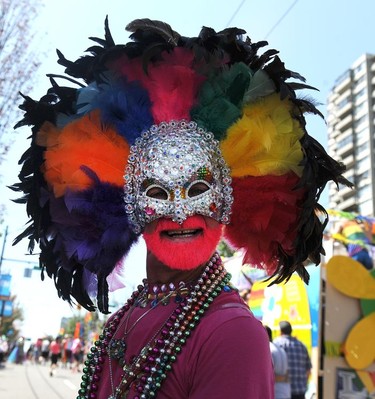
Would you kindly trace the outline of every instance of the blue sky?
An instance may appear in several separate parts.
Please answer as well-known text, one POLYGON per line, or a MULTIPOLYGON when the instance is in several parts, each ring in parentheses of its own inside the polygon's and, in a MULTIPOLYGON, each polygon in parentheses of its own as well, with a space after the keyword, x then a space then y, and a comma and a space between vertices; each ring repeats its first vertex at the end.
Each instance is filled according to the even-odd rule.
MULTIPOLYGON (((76 59, 93 43, 88 40, 89 36, 104 36, 104 18, 108 14, 112 34, 116 43, 128 42, 129 33, 124 30, 127 23, 137 18, 158 19, 168 23, 182 35, 193 36, 198 34, 202 26, 209 26, 218 31, 230 26, 242 27, 254 42, 266 39, 270 43, 266 49, 274 48, 280 51, 280 56, 287 68, 298 72, 306 78, 308 83, 321 91, 311 93, 321 105, 320 110, 324 115, 327 96, 337 77, 350 67, 363 53, 375 53, 375 40, 373 20, 375 13, 375 2, 371 0, 349 0, 345 2, 337 0, 264 0, 260 1, 242 0, 223 1, 219 0, 157 0, 120 1, 116 0, 48 0, 45 9, 35 23, 39 28, 40 33, 46 32, 43 40, 38 43, 39 50, 44 53, 43 67, 40 72, 41 79, 30 94, 36 99, 43 95, 48 85, 48 79, 42 76, 47 73, 62 73, 62 67, 57 66, 55 48, 61 50, 68 59, 76 59)), ((17 277, 18 284, 13 285, 12 292, 27 304, 27 317, 26 330, 43 321, 43 331, 55 328, 61 314, 69 315, 70 311, 66 303, 62 304, 53 291, 52 281, 41 283, 35 271, 32 280, 22 281, 22 270, 20 265, 17 277), (40 316, 41 306, 46 303, 58 310, 52 314, 48 324, 45 317, 40 316)), ((5 256, 9 258, 22 258, 27 246, 11 248, 10 243, 26 221, 26 215, 23 207, 10 205, 6 222, 10 226, 10 236, 5 249, 5 256)), ((15 183, 18 170, 17 160, 27 146, 26 139, 28 133, 20 132, 6 164, 2 164, 2 168, 7 168, 5 185, 15 183)), ((327 141, 325 123, 318 118, 308 118, 308 131, 324 145, 327 141)), ((14 264, 3 262, 3 269, 14 268, 14 264)), ((14 198, 14 194, 2 191, 1 196, 14 198)))
MULTIPOLYGON (((375 39, 373 21, 375 13, 375 3, 371 0, 349 0, 345 2, 337 0, 264 0, 260 1, 244 0, 223 1, 219 0, 193 0, 185 1, 173 0, 141 0, 134 2, 114 0, 103 1, 99 0, 68 0, 64 2, 49 0, 46 10, 49 20, 42 24, 48 32, 48 39, 53 47, 59 48, 68 58, 75 59, 90 45, 89 36, 103 37, 103 19, 108 13, 111 30, 116 42, 121 43, 127 42, 129 33, 124 30, 127 23, 137 18, 148 18, 162 20, 168 23, 182 35, 193 36, 198 34, 202 26, 209 26, 218 31, 229 26, 234 26, 245 29, 249 37, 254 41, 267 40, 269 44, 268 48, 274 48, 280 51, 280 56, 288 68, 302 74, 312 86, 319 88, 320 92, 312 93, 322 105, 320 109, 324 114, 327 95, 337 77, 343 73, 362 53, 375 53, 375 39)), ((326 139, 325 125, 322 121, 312 128, 311 133, 324 143, 326 139)), ((56 59, 54 52, 47 54, 49 61, 56 59)), ((56 64, 52 71, 62 71, 56 64)))

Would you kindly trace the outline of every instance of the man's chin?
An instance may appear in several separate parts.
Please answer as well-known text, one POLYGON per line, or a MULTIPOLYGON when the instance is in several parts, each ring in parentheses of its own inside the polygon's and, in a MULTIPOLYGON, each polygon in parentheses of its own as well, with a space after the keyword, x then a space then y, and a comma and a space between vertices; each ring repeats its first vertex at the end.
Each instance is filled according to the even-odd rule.
POLYGON ((143 234, 148 250, 154 254, 158 260, 170 268, 176 270, 191 270, 205 263, 209 260, 216 248, 221 238, 221 227, 219 224, 217 228, 207 228, 201 229, 201 232, 195 236, 171 239, 157 231, 150 234, 143 234))

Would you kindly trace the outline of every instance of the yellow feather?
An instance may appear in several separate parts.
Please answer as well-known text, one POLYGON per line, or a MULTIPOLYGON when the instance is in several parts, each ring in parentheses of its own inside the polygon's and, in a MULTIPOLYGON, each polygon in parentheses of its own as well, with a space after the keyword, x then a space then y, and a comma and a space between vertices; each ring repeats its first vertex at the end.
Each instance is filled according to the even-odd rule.
POLYGON ((299 140, 304 134, 298 122, 291 115, 292 102, 286 100, 281 100, 278 94, 273 94, 258 101, 245 106, 243 110, 243 116, 233 125, 228 130, 227 137, 221 143, 221 149, 224 157, 232 172, 232 176, 236 177, 247 176, 282 175, 292 171, 301 177, 302 171, 301 162, 303 158, 303 153, 299 140))

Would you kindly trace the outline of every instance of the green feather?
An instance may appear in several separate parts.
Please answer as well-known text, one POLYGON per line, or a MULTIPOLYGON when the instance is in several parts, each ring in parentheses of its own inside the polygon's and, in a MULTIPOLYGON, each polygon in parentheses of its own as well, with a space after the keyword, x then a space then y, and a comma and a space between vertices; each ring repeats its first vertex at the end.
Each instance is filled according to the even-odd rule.
POLYGON ((255 101, 259 98, 264 97, 271 94, 275 92, 276 88, 273 82, 266 72, 262 70, 258 70, 253 75, 248 89, 244 95, 244 103, 247 103, 255 101))
POLYGON ((237 63, 221 72, 210 77, 203 85, 199 94, 198 105, 192 109, 191 114, 192 119, 198 123, 198 125, 203 127, 212 132, 217 140, 221 140, 224 138, 228 129, 241 115, 244 95, 249 86, 251 77, 251 70, 243 63, 237 63))

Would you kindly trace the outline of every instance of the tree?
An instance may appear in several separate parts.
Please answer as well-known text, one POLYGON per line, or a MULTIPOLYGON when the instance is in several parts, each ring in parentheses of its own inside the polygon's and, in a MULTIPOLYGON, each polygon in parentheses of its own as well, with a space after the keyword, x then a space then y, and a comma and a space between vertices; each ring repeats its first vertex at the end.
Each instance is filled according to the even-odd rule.
MULTIPOLYGON (((14 134, 13 127, 17 121, 21 118, 21 112, 16 105, 22 102, 19 92, 29 92, 34 81, 34 77, 40 64, 41 53, 37 48, 36 36, 44 33, 36 31, 41 25, 36 23, 37 17, 44 5, 42 0, 0 0, 0 63, 1 67, 0 78, 0 164, 4 162, 5 157, 14 141, 14 134)), ((4 204, 0 204, 0 224, 3 220, 4 210, 4 204)), ((0 181, 4 175, 0 173, 0 181)))
MULTIPOLYGON (((36 70, 40 66, 39 54, 34 45, 33 40, 37 32, 37 28, 34 24, 37 16, 43 4, 40 0, 2 0, 0 3, 0 63, 1 67, 0 84, 0 138, 2 139, 4 134, 14 123, 19 115, 17 109, 14 105, 20 102, 19 91, 30 89, 36 70)), ((1 148, 2 155, 7 151, 8 147, 1 148)))
POLYGON ((223 240, 221 240, 218 245, 218 247, 217 249, 220 255, 226 258, 228 258, 232 257, 235 251, 223 240))
POLYGON ((11 316, 1 318, 0 329, 0 335, 5 335, 10 342, 14 342, 18 339, 19 332, 16 327, 16 322, 21 322, 24 318, 22 309, 16 301, 16 296, 12 296, 11 299, 13 303, 13 308, 11 316))
POLYGON ((74 336, 78 325, 80 329, 80 338, 87 342, 91 342, 91 336, 95 333, 101 332, 108 317, 105 317, 104 320, 100 318, 99 312, 86 312, 85 310, 85 315, 83 315, 79 312, 73 316, 64 320, 63 321, 61 326, 63 329, 65 334, 72 336, 74 336))

